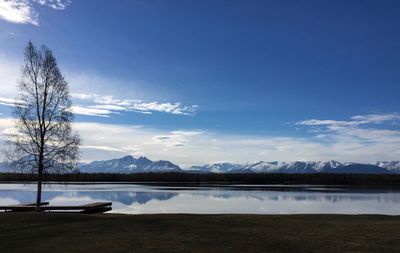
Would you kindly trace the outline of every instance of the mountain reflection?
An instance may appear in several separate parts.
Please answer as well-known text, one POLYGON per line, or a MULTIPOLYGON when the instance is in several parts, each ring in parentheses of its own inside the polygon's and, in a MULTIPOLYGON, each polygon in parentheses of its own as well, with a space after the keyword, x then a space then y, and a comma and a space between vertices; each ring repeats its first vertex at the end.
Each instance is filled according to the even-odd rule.
POLYGON ((164 201, 172 198, 173 197, 178 195, 177 193, 161 192, 77 192, 77 196, 88 196, 93 199, 101 199, 105 201, 119 202, 125 205, 132 205, 133 203, 144 204, 149 201, 153 200, 157 200, 164 201))
MULTIPOLYGON (((41 198, 45 201, 50 201, 55 198, 61 196, 67 198, 77 198, 88 197, 91 199, 104 201, 119 202, 125 205, 130 205, 134 203, 143 204, 151 200, 158 200, 162 201, 167 200, 179 194, 175 193, 151 192, 114 192, 110 191, 104 192, 97 191, 91 192, 86 191, 80 192, 59 192, 55 191, 49 192, 44 191, 41 198)), ((20 191, 0 191, 0 198, 10 198, 15 200, 21 203, 26 203, 34 201, 36 197, 36 192, 20 191)))
MULTIPOLYGON (((164 187, 129 185, 63 185, 53 184, 44 188, 43 200, 57 205, 64 204, 78 204, 96 201, 113 201, 113 211, 130 213, 132 208, 135 213, 170 212, 182 212, 205 213, 211 212, 224 213, 236 212, 251 213, 310 213, 331 211, 335 213, 357 213, 362 212, 366 213, 399 214, 396 207, 400 202, 400 191, 385 191, 380 190, 376 192, 370 190, 366 191, 361 190, 357 192, 349 191, 345 189, 337 189, 333 191, 309 191, 292 189, 283 191, 272 190, 247 190, 237 189, 193 187, 182 189, 164 187)), ((35 189, 32 185, 6 185, 0 184, 0 205, 33 202, 36 196, 35 189)))

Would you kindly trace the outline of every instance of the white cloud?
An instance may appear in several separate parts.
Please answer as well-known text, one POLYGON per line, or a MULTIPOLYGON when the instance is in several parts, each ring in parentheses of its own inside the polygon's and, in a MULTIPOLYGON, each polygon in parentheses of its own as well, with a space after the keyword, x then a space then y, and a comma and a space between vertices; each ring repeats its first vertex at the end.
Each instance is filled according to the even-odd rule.
POLYGON ((164 148, 177 147, 182 147, 189 143, 191 139, 191 137, 197 136, 203 134, 203 132, 201 131, 171 131, 170 133, 162 135, 157 135, 153 136, 149 142, 146 143, 150 144, 154 144, 164 148))
POLYGON ((72 1, 66 0, 0 0, 0 19, 13 23, 22 24, 28 24, 39 25, 39 16, 35 8, 35 3, 40 5, 49 7, 56 10, 62 10, 66 8, 72 1))
POLYGON ((10 131, 12 128, 14 124, 14 123, 13 119, 9 118, 0 118, 0 141, 2 141, 6 140, 6 136, 10 131))
POLYGON ((343 126, 341 127, 348 126, 355 126, 369 124, 379 124, 384 122, 388 122, 399 121, 400 119, 400 114, 398 113, 393 113, 389 114, 379 114, 363 115, 359 115, 351 117, 351 119, 346 121, 330 120, 326 120, 312 119, 301 121, 296 123, 297 125, 312 126, 334 126, 338 127, 343 126))
POLYGON ((35 0, 35 2, 41 5, 46 6, 47 6, 56 10, 63 10, 72 2, 69 0, 35 0))
POLYGON ((0 96, 7 97, 15 97, 17 93, 17 89, 18 79, 20 76, 20 71, 22 64, 22 58, 21 56, 21 61, 19 61, 2 53, 0 53, 0 88, 1 86, 0 92, 0 96))
POLYGON ((388 160, 392 159, 397 160, 400 154, 400 131, 396 129, 391 129, 392 123, 397 124, 400 120, 400 114, 395 113, 390 114, 368 115, 360 115, 352 117, 348 121, 325 120, 319 120, 315 119, 298 122, 297 125, 301 125, 311 127, 310 131, 316 134, 314 138, 320 142, 324 143, 331 149, 330 151, 338 154, 342 157, 346 157, 353 158, 354 161, 388 160))
POLYGON ((398 113, 394 113, 390 114, 377 114, 365 115, 361 115, 353 116, 351 119, 357 122, 362 122, 362 124, 375 123, 380 123, 390 121, 399 121, 400 119, 400 114, 398 113))
POLYGON ((114 152, 121 153, 125 153, 128 151, 125 149, 116 148, 108 146, 92 145, 83 145, 79 148, 85 149, 89 149, 100 150, 114 152))
POLYGON ((112 111, 105 109, 100 109, 87 107, 79 106, 72 106, 71 109, 74 114, 91 116, 108 117, 109 117, 109 115, 113 113, 112 111))
POLYGON ((302 121, 295 123, 298 125, 311 126, 315 126, 334 125, 339 126, 352 125, 356 125, 359 123, 355 121, 346 121, 328 120, 322 120, 314 119, 311 119, 302 121))
POLYGON ((73 98, 90 102, 95 104, 84 106, 79 106, 87 109, 97 109, 110 111, 112 113, 117 113, 120 111, 129 111, 147 114, 152 114, 152 112, 160 112, 173 114, 180 115, 192 115, 196 113, 199 107, 196 105, 183 105, 178 102, 173 103, 169 102, 145 102, 140 100, 122 99, 114 99, 113 96, 102 96, 94 94, 85 94, 79 93, 77 94, 73 93, 72 96, 73 98))
POLYGON ((116 105, 108 104, 104 105, 100 105, 88 106, 88 108, 99 109, 113 111, 127 111, 128 109, 124 107, 116 105))
POLYGON ((20 105, 24 104, 24 102, 19 100, 13 99, 12 98, 0 97, 0 105, 1 105, 11 106, 20 105))
POLYGON ((30 5, 29 1, 25 0, 0 0, 0 18, 9 22, 23 24, 27 24, 29 23, 34 25, 38 25, 38 15, 35 11, 30 5))

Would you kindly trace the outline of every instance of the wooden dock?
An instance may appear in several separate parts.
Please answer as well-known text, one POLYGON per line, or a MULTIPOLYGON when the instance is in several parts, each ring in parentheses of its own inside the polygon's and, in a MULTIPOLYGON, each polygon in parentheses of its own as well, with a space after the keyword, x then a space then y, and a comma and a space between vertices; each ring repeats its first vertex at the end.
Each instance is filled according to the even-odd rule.
MULTIPOLYGON (((59 206, 49 205, 49 202, 41 202, 41 210, 47 212, 70 212, 90 214, 97 213, 103 213, 112 210, 112 202, 97 202, 83 205, 71 206, 59 206)), ((36 203, 27 203, 25 204, 21 204, 5 206, 0 206, 0 210, 4 210, 6 212, 18 212, 35 211, 36 203)))

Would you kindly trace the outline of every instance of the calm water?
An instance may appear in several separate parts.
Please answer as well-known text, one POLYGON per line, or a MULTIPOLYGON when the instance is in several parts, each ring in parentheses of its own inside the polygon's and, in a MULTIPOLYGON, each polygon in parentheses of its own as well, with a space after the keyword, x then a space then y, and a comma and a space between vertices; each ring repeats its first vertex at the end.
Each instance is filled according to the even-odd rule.
MULTIPOLYGON (((303 186, 280 187, 274 186, 240 186, 236 185, 222 186, 166 186, 126 184, 46 184, 44 187, 43 200, 55 205, 70 204, 74 205, 100 201, 113 201, 113 213, 139 214, 144 213, 240 213, 263 214, 297 214, 324 213, 347 214, 381 214, 400 215, 400 190, 392 190, 350 189, 341 187, 303 186)), ((32 184, 0 184, 0 205, 4 205, 31 202, 35 199, 36 186, 32 184)))

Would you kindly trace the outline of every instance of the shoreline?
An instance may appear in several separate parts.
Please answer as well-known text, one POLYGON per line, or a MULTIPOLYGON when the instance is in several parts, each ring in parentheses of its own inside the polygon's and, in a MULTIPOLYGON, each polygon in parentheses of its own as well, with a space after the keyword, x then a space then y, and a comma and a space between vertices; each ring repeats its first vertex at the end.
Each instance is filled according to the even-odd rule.
MULTIPOLYGON (((118 185, 138 185, 160 187, 210 187, 223 188, 247 190, 267 189, 270 190, 282 190, 286 191, 300 189, 304 189, 314 187, 321 187, 326 188, 326 190, 338 188, 347 189, 374 189, 378 190, 380 189, 400 191, 400 185, 385 185, 379 184, 375 185, 371 184, 367 185, 357 184, 352 185, 344 184, 336 184, 338 185, 330 184, 284 184, 280 183, 272 184, 265 184, 261 183, 257 184, 250 184, 238 182, 154 182, 132 181, 44 181, 43 185, 118 185)), ((0 181, 0 184, 36 184, 37 182, 33 180, 27 181, 0 181)))
MULTIPOLYGON (((75 174, 47 174, 43 175, 43 182, 57 182, 64 183, 69 182, 78 183, 119 183, 123 184, 127 183, 144 184, 153 185, 151 184, 178 185, 210 185, 214 184, 221 185, 279 185, 287 186, 294 185, 305 185, 342 186, 367 187, 400 188, 400 174, 327 174, 323 173, 315 174, 247 174, 198 174, 176 173, 148 173, 126 174, 95 174, 77 173, 75 174)), ((6 183, 11 182, 33 182, 37 180, 37 175, 33 174, 11 173, 0 173, 0 182, 6 183)))

